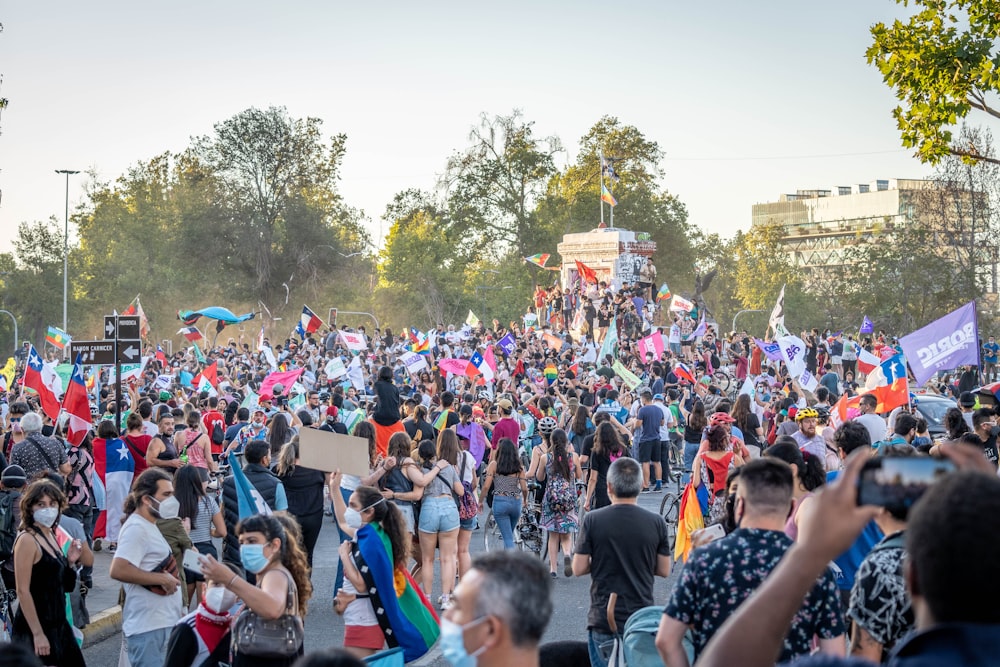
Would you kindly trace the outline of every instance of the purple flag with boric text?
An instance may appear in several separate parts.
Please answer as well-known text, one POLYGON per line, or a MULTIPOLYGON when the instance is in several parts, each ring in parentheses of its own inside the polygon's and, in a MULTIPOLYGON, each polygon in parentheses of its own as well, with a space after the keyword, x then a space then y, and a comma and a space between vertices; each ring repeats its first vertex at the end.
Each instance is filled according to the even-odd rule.
POLYGON ((509 332, 500 339, 497 343, 505 357, 509 357, 514 352, 516 344, 515 338, 512 333, 509 332))
POLYGON ((970 302, 964 306, 920 329, 899 339, 900 343, 918 385, 922 385, 938 371, 954 369, 963 365, 979 365, 979 346, 975 302, 970 302))
POLYGON ((783 361, 781 354, 781 347, 779 343, 775 342, 766 342, 760 339, 754 338, 756 344, 767 358, 772 361, 783 361))

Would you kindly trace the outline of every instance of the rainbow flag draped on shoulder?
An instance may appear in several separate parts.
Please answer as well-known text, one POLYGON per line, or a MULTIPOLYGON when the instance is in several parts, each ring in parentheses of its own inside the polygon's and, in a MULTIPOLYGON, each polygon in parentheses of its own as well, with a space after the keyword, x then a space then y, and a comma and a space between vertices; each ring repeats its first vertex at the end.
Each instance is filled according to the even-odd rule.
POLYGON ((387 534, 378 526, 366 523, 357 532, 352 551, 369 593, 372 606, 389 648, 402 647, 406 663, 416 660, 425 655, 437 640, 440 633, 439 620, 430 603, 405 569, 394 567, 391 543, 387 534))
POLYGON ((439 431, 443 430, 447 427, 448 417, 449 413, 454 412, 450 409, 444 409, 440 413, 433 423, 434 428, 439 431))

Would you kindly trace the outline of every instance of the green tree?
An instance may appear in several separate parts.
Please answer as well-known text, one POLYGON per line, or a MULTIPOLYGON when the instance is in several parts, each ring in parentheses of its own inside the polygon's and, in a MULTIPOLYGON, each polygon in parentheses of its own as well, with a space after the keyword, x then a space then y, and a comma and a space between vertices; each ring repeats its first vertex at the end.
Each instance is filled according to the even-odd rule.
POLYGON ((18 321, 20 337, 32 343, 41 350, 49 324, 61 326, 63 288, 62 279, 64 242, 62 226, 53 218, 48 224, 39 221, 20 223, 13 243, 15 251, 13 263, 9 254, 0 260, 0 268, 5 269, 4 284, 5 290, 4 307, 12 312, 18 321))
MULTIPOLYGON (((657 143, 648 139, 634 126, 622 124, 616 117, 604 116, 580 139, 576 163, 550 179, 545 196, 539 205, 539 218, 542 230, 549 229, 550 253, 563 234, 588 231, 598 226, 600 215, 601 175, 600 154, 612 160, 617 180, 608 184, 618 202, 614 210, 614 226, 632 231, 648 233, 657 246, 654 262, 658 268, 659 279, 667 281, 674 292, 692 287, 696 254, 694 246, 700 239, 700 232, 688 224, 686 207, 680 200, 658 184, 663 175, 660 165, 664 155, 657 143)), ((605 206, 605 223, 611 223, 609 207, 605 206)))
POLYGON ((498 259, 512 253, 521 257, 535 253, 538 228, 535 211, 537 203, 544 193, 549 178, 556 173, 553 156, 563 149, 557 137, 536 138, 532 123, 524 120, 521 111, 515 110, 511 114, 492 117, 483 114, 479 123, 470 133, 471 146, 449 157, 441 185, 447 190, 449 216, 445 222, 452 230, 461 230, 462 244, 476 254, 498 259))
POLYGON ((398 193, 387 209, 386 217, 392 220, 392 225, 379 258, 378 273, 379 277, 375 300, 380 312, 390 314, 385 323, 396 327, 413 326, 424 329, 439 323, 454 322, 464 318, 463 279, 465 263, 457 258, 447 227, 442 222, 443 214, 429 195, 413 190, 398 193))
POLYGON ((897 0, 897 4, 912 5, 918 10, 906 21, 896 20, 890 27, 879 22, 870 29, 874 40, 866 52, 867 62, 876 66, 901 102, 893 111, 905 147, 914 148, 921 160, 934 163, 949 154, 1000 163, 995 157, 985 156, 980 146, 953 143, 951 127, 975 109, 995 118, 1000 118, 1000 110, 991 101, 991 97, 1000 91, 1000 56, 994 48, 1000 35, 1000 3, 996 0, 897 0))

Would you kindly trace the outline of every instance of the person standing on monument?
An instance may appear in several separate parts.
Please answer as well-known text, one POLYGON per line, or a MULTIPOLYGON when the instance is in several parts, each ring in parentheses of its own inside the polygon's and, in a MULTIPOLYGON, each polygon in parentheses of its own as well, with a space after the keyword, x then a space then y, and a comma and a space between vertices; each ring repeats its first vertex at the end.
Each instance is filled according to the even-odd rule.
POLYGON ((651 257, 647 257, 645 262, 640 268, 638 281, 640 286, 645 289, 639 293, 644 298, 648 297, 649 301, 655 302, 656 293, 655 286, 657 272, 651 257))

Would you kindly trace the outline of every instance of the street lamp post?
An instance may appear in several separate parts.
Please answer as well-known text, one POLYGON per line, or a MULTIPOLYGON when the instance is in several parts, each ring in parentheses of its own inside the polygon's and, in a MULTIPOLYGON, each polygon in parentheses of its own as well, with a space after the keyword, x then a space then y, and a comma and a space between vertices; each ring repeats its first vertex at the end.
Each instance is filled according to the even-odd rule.
POLYGON ((65 198, 65 213, 64 218, 65 222, 64 239, 64 252, 63 281, 64 285, 63 304, 63 312, 62 327, 64 332, 67 332, 68 273, 68 206, 69 184, 69 176, 81 173, 76 170, 55 170, 55 173, 65 175, 66 179, 65 198))

